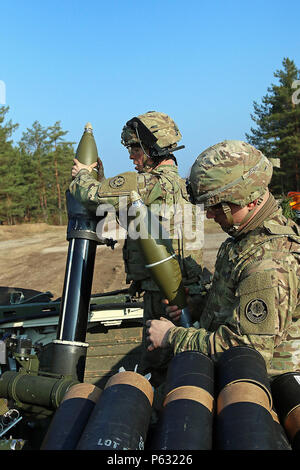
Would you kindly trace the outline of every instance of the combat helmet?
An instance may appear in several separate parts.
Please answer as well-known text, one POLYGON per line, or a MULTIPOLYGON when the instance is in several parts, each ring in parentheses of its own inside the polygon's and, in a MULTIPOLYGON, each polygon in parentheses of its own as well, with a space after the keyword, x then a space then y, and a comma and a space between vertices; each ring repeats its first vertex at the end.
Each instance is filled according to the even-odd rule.
MULTIPOLYGON (((242 141, 234 140, 226 140, 208 148, 198 156, 191 169, 189 180, 189 185, 192 198, 194 203, 204 203, 205 209, 221 203, 228 220, 233 227, 233 223, 231 211, 227 203, 232 203, 242 207, 256 200, 260 203, 264 194, 266 193, 268 185, 272 177, 273 167, 271 163, 263 154, 263 153, 251 145, 242 141)), ((244 219, 241 224, 247 222, 244 219)), ((251 211, 248 218, 251 216, 251 211)))
POLYGON ((181 140, 182 136, 176 124, 167 114, 154 111, 150 111, 129 120, 123 128, 121 135, 121 142, 124 146, 129 147, 133 145, 139 144, 142 148, 146 147, 149 151, 149 156, 154 159, 158 159, 165 158, 176 150, 184 148, 184 146, 177 147, 177 142, 181 140))

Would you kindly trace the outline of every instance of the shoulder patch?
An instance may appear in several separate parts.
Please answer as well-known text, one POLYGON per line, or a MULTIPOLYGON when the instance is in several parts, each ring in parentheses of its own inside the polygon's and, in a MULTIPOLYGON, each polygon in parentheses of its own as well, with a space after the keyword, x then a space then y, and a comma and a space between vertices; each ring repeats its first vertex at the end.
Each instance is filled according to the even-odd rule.
POLYGON ((119 188, 123 186, 125 182, 125 178, 121 175, 115 177, 111 179, 110 178, 109 185, 113 188, 119 188))
POLYGON ((240 281, 237 291, 237 295, 239 295, 239 306, 240 326, 242 334, 275 334, 276 313, 275 304, 275 290, 276 288, 272 281, 271 272, 265 271, 254 273, 240 281))
POLYGON ((263 322, 266 318, 268 314, 268 308, 266 302, 263 301, 265 300, 259 299, 254 299, 249 302, 248 303, 245 308, 245 315, 248 320, 252 323, 256 323, 255 324, 263 322))
POLYGON ((129 196, 132 191, 137 191, 137 177, 135 172, 125 172, 118 175, 104 180, 101 184, 101 186, 98 191, 98 197, 100 203, 101 199, 111 197, 125 196, 129 196))

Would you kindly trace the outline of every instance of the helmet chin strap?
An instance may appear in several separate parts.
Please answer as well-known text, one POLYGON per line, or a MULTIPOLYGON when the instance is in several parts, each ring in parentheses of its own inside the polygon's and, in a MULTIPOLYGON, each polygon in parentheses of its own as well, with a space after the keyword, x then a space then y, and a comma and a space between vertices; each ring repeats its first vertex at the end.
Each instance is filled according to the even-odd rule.
POLYGON ((147 172, 154 168, 156 165, 155 163, 151 164, 149 163, 150 155, 148 155, 144 147, 138 131, 138 129, 135 125, 135 132, 139 142, 139 144, 143 152, 143 171, 145 171, 147 172))
POLYGON ((156 167, 159 162, 156 162, 150 163, 148 159, 152 157, 148 157, 148 156, 145 152, 143 158, 143 159, 143 171, 150 171, 154 168, 156 167))
POLYGON ((232 214, 230 206, 225 202, 223 202, 221 203, 223 211, 226 217, 229 227, 222 227, 223 230, 231 236, 235 236, 237 234, 239 227, 240 224, 236 224, 234 223, 232 214))
MULTIPOLYGON (((138 138, 139 144, 144 154, 143 159, 143 170, 147 172, 150 171, 158 166, 158 165, 162 160, 163 159, 152 158, 151 155, 148 155, 145 149, 139 134, 138 128, 139 127, 135 126, 135 130, 137 138, 138 138), (149 159, 153 160, 152 161, 152 163, 149 163, 149 159)), ((177 165, 177 160, 176 163, 177 165)))
POLYGON ((261 203, 264 197, 260 197, 257 201, 255 205, 242 220, 242 221, 238 223, 234 223, 233 217, 232 215, 232 211, 228 203, 224 202, 221 203, 223 211, 226 217, 229 224, 229 228, 223 228, 223 230, 231 236, 237 236, 240 228, 240 226, 245 225, 249 220, 252 217, 253 213, 256 209, 261 203))

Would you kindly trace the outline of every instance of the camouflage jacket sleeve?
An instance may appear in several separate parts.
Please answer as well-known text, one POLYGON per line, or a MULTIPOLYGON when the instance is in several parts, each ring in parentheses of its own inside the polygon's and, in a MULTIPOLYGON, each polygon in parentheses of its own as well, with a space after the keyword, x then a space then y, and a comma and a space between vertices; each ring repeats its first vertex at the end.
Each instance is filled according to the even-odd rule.
POLYGON ((284 263, 277 260, 268 259, 251 264, 244 271, 234 293, 236 300, 230 313, 223 311, 223 320, 220 319, 218 323, 211 324, 212 328, 208 328, 206 318, 200 319, 200 329, 192 328, 173 327, 170 331, 168 337, 168 342, 172 347, 175 354, 187 350, 197 350, 217 359, 220 353, 232 346, 245 345, 251 346, 260 352, 263 356, 270 374, 275 374, 282 370, 295 370, 295 352, 299 350, 300 332, 300 312, 297 308, 298 302, 298 275, 299 268, 297 262, 291 254, 284 263), (285 358, 284 365, 282 361, 283 355, 285 358))
POLYGON ((95 212, 99 204, 107 204, 111 205, 118 211, 121 203, 123 209, 126 202, 128 206, 130 203, 130 195, 131 191, 136 191, 140 194, 146 205, 155 208, 156 202, 160 208, 161 202, 166 200, 167 193, 156 174, 149 173, 125 172, 110 178, 103 178, 100 182, 95 180, 86 169, 81 169, 71 183, 69 188, 72 195, 90 210, 95 212))
POLYGON ((71 183, 69 188, 72 195, 91 211, 96 211, 98 204, 108 204, 113 206, 117 210, 119 210, 120 201, 120 197, 123 197, 123 204, 126 197, 127 203, 129 205, 129 198, 131 191, 137 191, 137 176, 135 172, 126 172, 111 178, 103 178, 100 182, 95 180, 86 169, 81 169, 77 175, 71 183))

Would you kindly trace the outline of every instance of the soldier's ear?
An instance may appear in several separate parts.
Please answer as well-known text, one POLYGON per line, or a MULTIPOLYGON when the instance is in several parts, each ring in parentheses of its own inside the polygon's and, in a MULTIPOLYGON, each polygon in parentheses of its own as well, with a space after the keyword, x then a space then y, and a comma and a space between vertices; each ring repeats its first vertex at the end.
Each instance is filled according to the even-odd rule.
POLYGON ((254 209, 257 205, 258 199, 255 199, 255 200, 247 204, 247 209, 248 207, 249 211, 254 209))

